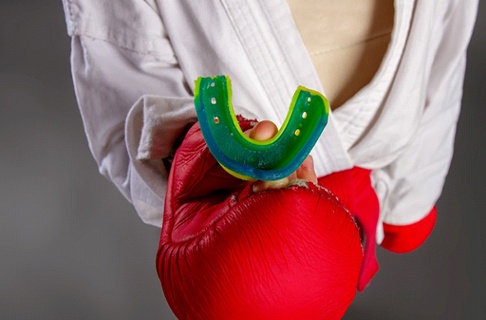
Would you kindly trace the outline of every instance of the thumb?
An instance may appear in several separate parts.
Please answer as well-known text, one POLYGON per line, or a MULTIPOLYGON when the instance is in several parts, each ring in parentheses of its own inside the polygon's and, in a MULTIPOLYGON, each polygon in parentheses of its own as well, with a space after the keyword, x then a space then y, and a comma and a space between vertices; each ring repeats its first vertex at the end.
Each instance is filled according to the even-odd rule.
POLYGON ((250 138, 259 141, 264 141, 270 139, 276 135, 278 131, 278 130, 277 126, 271 121, 265 120, 260 122, 251 129, 245 132, 250 138))

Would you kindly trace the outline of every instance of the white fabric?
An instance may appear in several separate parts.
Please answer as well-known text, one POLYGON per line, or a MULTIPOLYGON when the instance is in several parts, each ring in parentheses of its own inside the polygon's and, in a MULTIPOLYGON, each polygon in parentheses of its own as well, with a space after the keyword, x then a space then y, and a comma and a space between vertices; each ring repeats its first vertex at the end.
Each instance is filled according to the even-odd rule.
MULTIPOLYGON (((174 142, 187 125, 196 120, 192 103, 194 82, 197 77, 221 74, 230 75, 233 85, 233 101, 237 113, 250 117, 273 120, 279 125, 284 121, 293 91, 299 84, 325 93, 297 29, 285 0, 231 0, 209 1, 151 0, 63 0, 69 34, 72 38, 72 70, 76 93, 90 147, 102 173, 111 179, 129 201, 133 203, 143 221, 161 226, 167 174, 161 160, 171 153, 174 142)), ((395 0, 395 23, 389 48, 377 73, 371 82, 332 114, 328 125, 313 151, 318 176, 358 166, 373 169, 372 179, 381 203, 381 220, 391 224, 404 225, 418 221, 430 211, 440 195, 452 156, 455 129, 460 107, 466 50, 475 20, 477 0, 412 1, 395 0)))

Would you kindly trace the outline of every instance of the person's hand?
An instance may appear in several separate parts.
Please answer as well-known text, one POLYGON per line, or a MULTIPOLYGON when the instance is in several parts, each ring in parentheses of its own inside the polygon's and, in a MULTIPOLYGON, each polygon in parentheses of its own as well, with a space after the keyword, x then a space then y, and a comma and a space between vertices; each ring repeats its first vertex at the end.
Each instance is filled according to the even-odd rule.
MULTIPOLYGON (((204 139, 198 122, 188 132, 175 155, 167 186, 163 223, 157 258, 157 270, 167 302, 178 319, 341 319, 354 298, 363 256, 358 227, 349 212, 329 190, 314 183, 287 183, 298 178, 316 182, 311 158, 304 162, 300 168, 281 183, 256 181, 250 182, 239 179, 227 173, 211 154, 204 139)), ((274 124, 265 120, 252 129, 254 122, 239 117, 240 128, 254 139, 265 140, 275 135, 277 131, 274 124)))
MULTIPOLYGON (((258 192, 269 189, 275 189, 287 187, 291 181, 298 179, 306 180, 311 182, 317 184, 317 177, 314 168, 313 158, 309 155, 295 172, 289 176, 275 181, 258 181, 253 184, 253 192, 258 192)), ((276 135, 279 130, 273 122, 265 120, 260 122, 251 129, 244 132, 252 139, 260 141, 264 141, 270 139, 276 135)))

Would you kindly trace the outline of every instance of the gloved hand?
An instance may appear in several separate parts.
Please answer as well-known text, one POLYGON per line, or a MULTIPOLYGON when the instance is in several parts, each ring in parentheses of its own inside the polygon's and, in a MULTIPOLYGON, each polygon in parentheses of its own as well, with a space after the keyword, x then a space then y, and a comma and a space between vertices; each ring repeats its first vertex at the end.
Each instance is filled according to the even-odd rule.
POLYGON ((364 249, 364 257, 357 287, 359 291, 363 291, 369 283, 379 268, 376 256, 376 232, 379 215, 379 202, 375 192, 371 184, 370 176, 371 170, 355 167, 351 169, 338 172, 319 178, 319 184, 331 190, 339 199, 357 221, 359 225, 364 249))
MULTIPOLYGON (((297 180, 296 184, 280 189, 268 189, 261 192, 253 192, 253 183, 244 182, 227 174, 212 157, 196 124, 191 128, 175 156, 168 183, 162 232, 157 259, 157 269, 167 301, 178 319, 340 319, 354 298, 363 255, 358 229, 349 212, 333 193, 324 188, 302 180, 297 180)), ((240 125, 244 131, 251 127, 251 122, 240 119, 240 125)))

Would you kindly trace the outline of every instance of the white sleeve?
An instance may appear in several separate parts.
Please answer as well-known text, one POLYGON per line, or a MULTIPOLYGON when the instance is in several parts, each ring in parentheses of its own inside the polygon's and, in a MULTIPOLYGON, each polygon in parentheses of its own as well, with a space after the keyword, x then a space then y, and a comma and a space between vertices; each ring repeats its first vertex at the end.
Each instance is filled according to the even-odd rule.
MULTIPOLYGON (((428 83, 426 103, 419 127, 406 149, 396 161, 384 168, 373 172, 373 177, 375 188, 381 200, 381 220, 389 224, 398 225, 408 225, 421 220, 431 211, 440 196, 452 157, 456 127, 461 105, 463 80, 466 62, 466 52, 476 17, 477 1, 458 1, 452 11, 443 22, 442 28, 434 35, 441 39, 435 55, 428 83)), ((379 240, 382 235, 378 229, 379 240)))
POLYGON ((100 172, 111 180, 128 200, 132 202, 143 221, 157 226, 161 226, 167 174, 162 159, 170 155, 173 145, 186 126, 195 120, 192 94, 180 69, 155 5, 150 5, 150 1, 110 0, 91 1, 81 0, 65 0, 64 5, 68 29, 72 42, 71 62, 75 91, 90 149, 99 167, 100 172))

